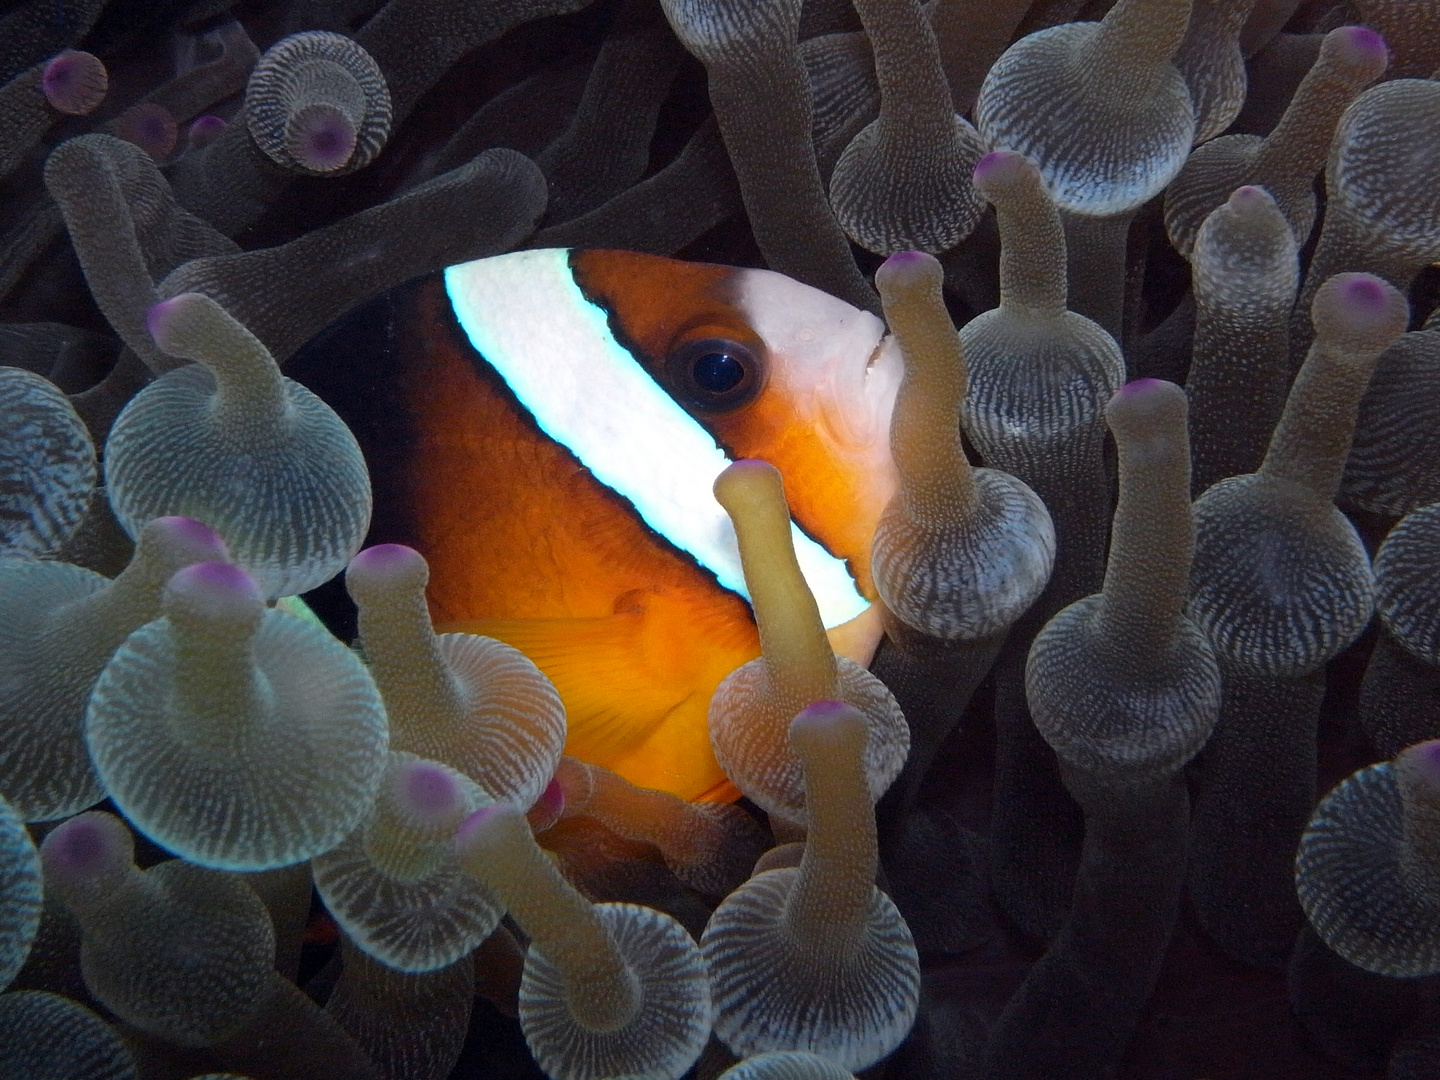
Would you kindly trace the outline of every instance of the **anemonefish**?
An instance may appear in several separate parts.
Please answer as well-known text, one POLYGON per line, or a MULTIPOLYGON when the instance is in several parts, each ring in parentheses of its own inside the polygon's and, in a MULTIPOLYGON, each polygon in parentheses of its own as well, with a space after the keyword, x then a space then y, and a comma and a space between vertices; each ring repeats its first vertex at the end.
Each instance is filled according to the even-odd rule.
POLYGON ((708 745, 707 710, 712 691, 729 671, 760 654, 733 529, 711 492, 715 477, 733 458, 763 458, 781 470, 791 507, 798 556, 837 651, 866 662, 879 637, 869 565, 874 525, 897 486, 889 445, 889 421, 903 367, 900 354, 877 317, 774 272, 689 263, 625 251, 526 250, 463 264, 403 286, 358 312, 299 354, 286 371, 328 400, 356 431, 371 469, 377 512, 370 542, 408 542, 430 563, 429 601, 436 626, 493 636, 524 651, 556 684, 568 713, 567 752, 642 784, 696 800, 734 797, 708 745))

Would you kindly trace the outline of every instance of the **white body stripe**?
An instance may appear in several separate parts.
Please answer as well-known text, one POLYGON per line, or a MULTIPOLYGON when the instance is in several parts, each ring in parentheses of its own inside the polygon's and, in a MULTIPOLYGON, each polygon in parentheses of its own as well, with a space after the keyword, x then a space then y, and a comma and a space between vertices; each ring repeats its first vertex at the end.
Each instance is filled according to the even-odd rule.
MULTIPOLYGON (((713 482, 729 461, 711 435, 673 400, 610 332, 605 311, 585 299, 574 280, 564 248, 515 252, 446 268, 444 281, 458 321, 476 350, 489 361, 547 435, 568 448, 599 480, 630 502, 648 526, 714 573, 720 584, 748 599, 733 527, 712 494, 713 482)), ((868 607, 842 562, 792 525, 798 561, 828 628, 850 620, 868 607)))

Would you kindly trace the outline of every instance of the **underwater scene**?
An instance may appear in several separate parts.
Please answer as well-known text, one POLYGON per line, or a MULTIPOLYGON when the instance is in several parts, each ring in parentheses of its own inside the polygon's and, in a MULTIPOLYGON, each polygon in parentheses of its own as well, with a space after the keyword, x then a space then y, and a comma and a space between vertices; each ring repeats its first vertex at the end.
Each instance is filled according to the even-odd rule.
POLYGON ((0 0, 0 1080, 1440 1080, 1440 0, 0 0))

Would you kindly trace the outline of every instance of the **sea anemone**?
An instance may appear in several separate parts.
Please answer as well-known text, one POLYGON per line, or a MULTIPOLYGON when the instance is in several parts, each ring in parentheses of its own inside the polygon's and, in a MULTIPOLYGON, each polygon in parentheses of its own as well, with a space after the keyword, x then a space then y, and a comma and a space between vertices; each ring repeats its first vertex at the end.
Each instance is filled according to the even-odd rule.
MULTIPOLYGON (((905 1078, 1150 1076, 1180 1058, 1207 1076, 1239 1074, 1239 1047, 1294 1077, 1423 1076, 1437 1046, 1436 749, 1440 734, 1437 600, 1440 91, 1433 2, 1296 0, 935 0, 205 0, 16 0, 0 16, 0 1074, 119 1079, 226 1075, 261 1080, 441 1080, 448 1076, 841 1077, 876 1065, 905 1078), (840 299, 862 356, 796 390, 816 397, 884 389, 867 483, 881 493, 847 568, 871 611, 828 635, 793 548, 826 538, 799 520, 849 494, 803 463, 812 443, 844 442, 859 415, 817 415, 805 431, 765 412, 786 460, 754 461, 720 410, 684 403, 730 464, 705 518, 745 569, 725 598, 746 632, 739 646, 706 627, 663 647, 754 658, 687 705, 729 777, 692 804, 586 760, 627 717, 605 712, 566 753, 569 651, 538 648, 504 617, 446 634, 437 541, 409 532, 406 403, 375 357, 402 344, 437 362, 460 346, 414 315, 443 268, 525 247, 626 248, 688 260, 644 281, 643 318, 595 318, 620 346, 714 334, 715 312, 745 297, 685 291, 696 262, 769 267, 840 299), (350 413, 311 375, 325 364, 359 404, 350 413), (1314 1040, 1293 1038, 1287 1002, 1314 1040)), ((581 643, 653 602, 647 592, 546 628, 581 643)), ((583 405, 618 440, 633 415, 579 373, 583 405)), ((828 347, 799 304, 774 350, 828 347)), ((475 494, 442 474, 425 481, 456 501, 475 494)), ((741 354, 707 347, 719 379, 741 354)))

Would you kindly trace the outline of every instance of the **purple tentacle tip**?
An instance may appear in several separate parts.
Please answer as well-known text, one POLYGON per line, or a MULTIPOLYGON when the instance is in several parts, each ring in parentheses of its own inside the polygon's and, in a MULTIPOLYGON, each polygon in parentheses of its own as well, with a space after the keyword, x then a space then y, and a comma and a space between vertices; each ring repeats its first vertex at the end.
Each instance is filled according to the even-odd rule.
POLYGON ((818 719, 827 720, 854 710, 852 705, 840 700, 821 700, 811 704, 797 714, 797 718, 818 719))
POLYGON ((108 89, 108 74, 102 62, 90 53, 68 50, 52 58, 45 66, 41 75, 41 90, 50 106, 60 113, 68 115, 84 115, 92 111, 103 101, 108 89))
POLYGON ((176 317, 184 310, 193 294, 185 293, 161 301, 150 308, 146 316, 146 328, 151 337, 162 349, 166 348, 166 338, 174 326, 176 317))
POLYGON ((207 146, 220 136, 228 126, 227 121, 216 115, 205 115, 197 118, 191 123, 188 129, 188 142, 191 147, 197 149, 207 146))
POLYGON ((347 589, 364 588, 371 583, 383 586, 402 584, 417 585, 422 588, 428 579, 428 564, 420 553, 409 547, 398 544, 380 544, 365 549, 354 556, 348 566, 346 576, 347 589))
POLYGON ((41 846, 47 869, 71 879, 92 878, 128 858, 125 828, 113 815, 97 812, 87 812, 64 822, 49 834, 41 846))
POLYGON ((943 276, 943 271, 935 257, 924 252, 910 250, 891 254, 877 270, 875 276, 876 286, 883 291, 897 284, 923 285, 928 281, 936 281, 943 276))
POLYGON ((822 700, 811 704, 797 713, 790 723, 789 731, 792 739, 798 735, 803 736, 809 732, 824 733, 834 731, 837 724, 848 720, 863 724, 863 719, 853 705, 840 700, 822 700))
POLYGON ((1358 311, 1375 312, 1385 308, 1387 301, 1387 295, 1383 283, 1370 275, 1356 274, 1342 285, 1340 294, 1343 301, 1358 311))
POLYGON ((196 564, 178 573, 187 579, 187 588, 192 581, 195 587, 238 592, 247 591, 255 588, 255 583, 249 574, 241 568, 232 564, 213 561, 196 564))
POLYGON ((399 544, 387 543, 372 546, 361 551, 351 561, 350 568, 365 571, 379 571, 391 568, 410 565, 420 558, 419 553, 412 548, 399 544))
POLYGON ((256 617, 263 607, 263 594, 254 579, 242 568, 229 563, 211 561, 194 564, 178 571, 167 584, 165 610, 172 615, 177 609, 208 620, 245 620, 256 617))
POLYGON ((223 538, 210 526, 195 519, 176 515, 156 518, 152 524, 164 537, 202 552, 209 552, 213 556, 203 561, 224 562, 229 554, 223 538))
POLYGON ((436 761, 420 760, 408 763, 399 770, 394 790, 397 801, 407 812, 419 818, 438 821, 450 817, 463 808, 463 794, 459 784, 451 771, 436 761))
POLYGON ((1164 380, 1146 377, 1132 380, 1122 385, 1116 393, 1116 397, 1134 398, 1159 392, 1159 388, 1170 385, 1164 380))
POLYGON ((1024 154, 1010 150, 997 150, 986 154, 977 163, 972 174, 972 180, 975 185, 982 187, 988 184, 1018 180, 1034 168, 1031 162, 1024 154))
POLYGON ((1244 211, 1252 211, 1268 205, 1273 205, 1273 200, 1264 188, 1254 185, 1245 185, 1235 189, 1228 201, 1232 208, 1244 211))
POLYGON ((973 177, 976 182, 993 178, 1004 166, 1007 162, 1011 153, 1007 151, 992 151, 979 159, 973 171, 973 177))
POLYGON ((1107 420, 1119 440, 1124 432, 1153 431, 1153 424, 1164 423, 1178 411, 1183 415, 1185 399, 1184 391, 1174 383, 1154 378, 1139 378, 1123 384, 1112 397, 1106 407, 1107 420))
POLYGON ((1379 64, 1382 68, 1388 61, 1388 48, 1382 35, 1368 27, 1355 25, 1341 27, 1332 32, 1338 43, 1344 46, 1352 62, 1379 64))
POLYGON ((1440 796, 1440 739, 1415 744, 1407 748, 1399 755, 1412 775, 1421 780, 1436 794, 1440 796))
POLYGON ((296 160, 306 168, 316 172, 332 172, 346 165, 355 151, 357 134, 354 124, 344 112, 332 105, 321 103, 303 109, 293 117, 289 126, 289 147, 296 160))
POLYGON ((158 160, 165 158, 173 151, 178 140, 178 126, 174 118, 167 109, 153 102, 142 102, 126 110, 115 120, 115 132, 117 137, 137 145, 153 159, 158 160))
POLYGON ((1353 272, 1335 275, 1324 282, 1316 294, 1312 306, 1312 319, 1318 336, 1330 335, 1338 340, 1349 340, 1364 348, 1382 348, 1392 339, 1404 331, 1409 312, 1404 296, 1390 284, 1372 274, 1353 272))

